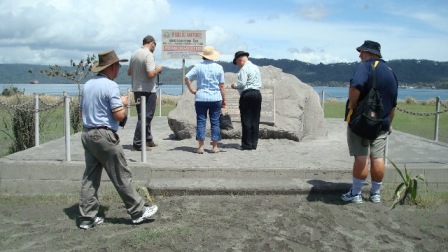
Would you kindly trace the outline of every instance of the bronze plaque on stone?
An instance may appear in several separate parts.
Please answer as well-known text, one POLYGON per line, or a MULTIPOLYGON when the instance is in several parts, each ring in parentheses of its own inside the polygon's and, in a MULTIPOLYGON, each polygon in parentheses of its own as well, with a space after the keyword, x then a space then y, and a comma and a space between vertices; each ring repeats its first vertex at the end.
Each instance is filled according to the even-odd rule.
MULTIPOLYGON (((275 123, 275 90, 274 86, 264 87, 264 85, 260 91, 262 96, 261 112, 260 117, 260 123, 272 125, 276 124, 275 123)), ((226 87, 226 93, 227 103, 226 107, 227 111, 230 115, 232 121, 240 122, 239 100, 240 96, 237 90, 233 89, 229 87, 226 87)))

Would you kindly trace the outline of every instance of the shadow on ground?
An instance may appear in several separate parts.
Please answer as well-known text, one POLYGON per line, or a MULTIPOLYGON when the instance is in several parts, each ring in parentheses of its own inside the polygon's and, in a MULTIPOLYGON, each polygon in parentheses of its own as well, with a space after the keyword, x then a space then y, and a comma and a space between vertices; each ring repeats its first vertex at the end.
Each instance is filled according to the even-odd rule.
POLYGON ((307 200, 310 202, 314 202, 319 201, 328 204, 341 205, 346 204, 340 200, 341 194, 349 190, 351 186, 351 183, 331 182, 320 180, 309 180, 306 182, 313 186, 307 196, 307 200))

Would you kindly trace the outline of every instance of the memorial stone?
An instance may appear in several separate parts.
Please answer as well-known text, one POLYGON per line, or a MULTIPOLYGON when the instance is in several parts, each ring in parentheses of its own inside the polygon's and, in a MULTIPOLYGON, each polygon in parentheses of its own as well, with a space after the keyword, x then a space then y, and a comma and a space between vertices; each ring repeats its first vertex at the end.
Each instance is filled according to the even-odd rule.
MULTIPOLYGON (((311 86, 303 83, 296 77, 290 74, 283 73, 281 69, 270 66, 264 66, 260 68, 262 80, 262 117, 260 127, 260 138, 265 138, 288 139, 296 141, 302 141, 308 139, 316 139, 328 136, 323 111, 321 107, 318 95, 311 86)), ((196 133, 196 115, 194 105, 194 95, 186 91, 179 99, 176 108, 169 113, 168 118, 168 123, 176 138, 179 139, 194 138, 196 133)), ((225 75, 226 95, 228 100, 228 111, 231 115, 233 125, 233 129, 229 130, 221 130, 221 136, 223 139, 228 138, 241 138, 241 126, 238 108, 239 95, 237 91, 230 88, 231 84, 237 81, 237 74, 227 72, 225 75)), ((209 138, 210 130, 210 126, 207 121, 207 135, 209 138)))

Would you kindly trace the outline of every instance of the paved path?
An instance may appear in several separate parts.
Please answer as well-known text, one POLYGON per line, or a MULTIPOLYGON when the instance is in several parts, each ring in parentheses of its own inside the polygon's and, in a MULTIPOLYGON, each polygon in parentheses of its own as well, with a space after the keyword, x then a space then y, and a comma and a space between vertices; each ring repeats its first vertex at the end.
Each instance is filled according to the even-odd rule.
MULTIPOLYGON (((155 117, 153 121, 154 140, 159 145, 147 152, 147 163, 142 163, 141 153, 131 150, 136 117, 131 117, 126 127, 118 132, 136 183, 145 184, 155 191, 208 193, 235 192, 245 191, 294 193, 312 190, 346 190, 350 183, 352 160, 349 156, 346 141, 346 124, 340 119, 327 119, 328 138, 298 142, 282 139, 260 139, 257 151, 242 151, 238 149, 240 143, 240 139, 224 139, 219 143, 220 152, 216 154, 210 152, 211 146, 206 146, 206 152, 201 155, 195 153, 197 143, 195 139, 176 140, 168 125, 167 117, 155 117)), ((66 163, 65 140, 62 138, 0 159, 1 188, 3 192, 14 193, 53 193, 78 188, 84 167, 84 156, 79 133, 71 135, 71 161, 66 163)), ((430 187, 440 190, 448 190, 448 145, 435 142, 401 132, 394 131, 389 140, 388 157, 401 167, 405 164, 414 174, 421 173, 425 174, 430 187)), ((386 170, 386 183, 399 181, 393 167, 389 165, 386 170)))

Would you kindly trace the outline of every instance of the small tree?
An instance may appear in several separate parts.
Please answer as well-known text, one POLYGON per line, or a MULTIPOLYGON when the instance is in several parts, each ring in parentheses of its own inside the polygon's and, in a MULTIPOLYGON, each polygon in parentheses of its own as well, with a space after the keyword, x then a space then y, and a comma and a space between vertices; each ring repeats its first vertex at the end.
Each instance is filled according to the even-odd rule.
POLYGON ((75 62, 74 60, 70 60, 70 66, 74 68, 72 71, 65 69, 58 65, 51 66, 47 69, 41 70, 40 72, 50 77, 62 77, 72 81, 78 84, 78 98, 76 102, 72 99, 70 103, 70 119, 71 125, 75 133, 79 132, 81 128, 81 111, 79 105, 81 98, 82 94, 80 85, 82 80, 88 76, 91 72, 91 69, 96 58, 95 55, 87 55, 86 59, 75 62))

